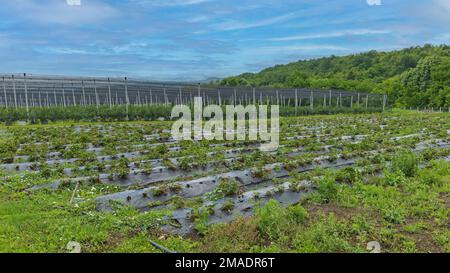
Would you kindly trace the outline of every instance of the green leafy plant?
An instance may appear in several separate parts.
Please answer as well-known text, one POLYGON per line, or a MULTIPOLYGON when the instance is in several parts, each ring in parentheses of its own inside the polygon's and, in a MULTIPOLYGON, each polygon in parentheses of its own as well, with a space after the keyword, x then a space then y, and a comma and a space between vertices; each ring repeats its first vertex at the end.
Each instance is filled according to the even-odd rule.
POLYGON ((407 177, 411 177, 415 175, 417 173, 419 161, 418 157, 412 152, 410 151, 401 151, 394 156, 391 162, 391 169, 394 171, 401 171, 407 177))

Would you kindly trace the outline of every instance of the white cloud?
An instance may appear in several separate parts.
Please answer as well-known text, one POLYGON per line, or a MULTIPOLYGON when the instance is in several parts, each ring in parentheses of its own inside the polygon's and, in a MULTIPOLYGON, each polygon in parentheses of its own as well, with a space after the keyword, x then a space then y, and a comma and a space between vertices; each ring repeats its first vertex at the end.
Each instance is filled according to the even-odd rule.
POLYGON ((320 51, 324 50, 339 51, 343 51, 348 50, 348 48, 330 45, 292 45, 288 46, 273 46, 263 47, 252 49, 251 50, 252 53, 260 54, 263 53, 267 54, 272 53, 284 53, 288 52, 309 51, 320 51))
POLYGON ((233 20, 220 23, 213 25, 213 28, 225 31, 244 29, 259 27, 270 25, 287 21, 288 20, 295 18, 299 16, 298 14, 293 12, 294 13, 290 13, 262 20, 254 22, 247 22, 235 21, 233 20))
POLYGON ((204 15, 197 15, 199 16, 188 17, 186 20, 187 22, 192 23, 196 23, 203 22, 207 21, 211 19, 212 18, 204 15))
POLYGON ((80 6, 81 4, 81 0, 66 0, 66 3, 71 6, 80 6))
POLYGON ((301 35, 282 37, 269 39, 269 40, 274 41, 284 41, 305 40, 313 39, 328 38, 335 38, 349 36, 355 36, 376 35, 387 34, 391 33, 390 31, 386 30, 378 30, 362 29, 359 29, 355 30, 351 30, 339 31, 327 33, 307 35, 301 35))
POLYGON ((373 6, 380 6, 382 4, 381 0, 366 0, 368 5, 373 6))
POLYGON ((84 1, 82 5, 68 5, 66 1, 49 0, 44 3, 33 0, 16 0, 14 1, 8 1, 2 5, 12 10, 19 17, 39 23, 52 24, 75 25, 79 24, 96 23, 116 16, 120 13, 115 8, 105 3, 96 0, 88 1, 84 1))
POLYGON ((195 5, 213 1, 215 0, 155 0, 151 1, 145 0, 134 0, 132 1, 144 6, 150 5, 163 7, 182 6, 195 5))

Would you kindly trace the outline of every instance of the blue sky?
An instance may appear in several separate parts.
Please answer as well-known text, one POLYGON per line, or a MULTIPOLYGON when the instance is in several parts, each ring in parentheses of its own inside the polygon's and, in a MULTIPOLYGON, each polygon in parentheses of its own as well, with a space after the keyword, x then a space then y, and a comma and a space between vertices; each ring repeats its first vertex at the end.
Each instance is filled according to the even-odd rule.
POLYGON ((430 43, 435 44, 450 43, 450 0, 226 0, 81 0, 81 5, 68 5, 66 0, 0 0, 0 73, 11 73, 58 74, 88 76, 126 76, 160 80, 197 80, 212 77, 223 77, 246 72, 255 72, 272 65, 321 56, 342 55, 371 50, 390 50, 430 43))

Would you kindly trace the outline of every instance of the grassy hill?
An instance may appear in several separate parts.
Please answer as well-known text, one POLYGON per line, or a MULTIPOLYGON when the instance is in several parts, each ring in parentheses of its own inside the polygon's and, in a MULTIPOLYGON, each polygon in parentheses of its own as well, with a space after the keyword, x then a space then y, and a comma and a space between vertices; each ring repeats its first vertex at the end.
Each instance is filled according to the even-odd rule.
POLYGON ((372 51, 364 53, 340 57, 334 56, 310 60, 304 60, 284 65, 278 65, 264 70, 258 73, 248 73, 224 79, 219 84, 233 86, 241 85, 246 86, 297 87, 330 88, 388 94, 391 102, 400 107, 450 107, 450 46, 444 45, 438 46, 426 45, 422 47, 414 47, 392 52, 382 52, 372 51))

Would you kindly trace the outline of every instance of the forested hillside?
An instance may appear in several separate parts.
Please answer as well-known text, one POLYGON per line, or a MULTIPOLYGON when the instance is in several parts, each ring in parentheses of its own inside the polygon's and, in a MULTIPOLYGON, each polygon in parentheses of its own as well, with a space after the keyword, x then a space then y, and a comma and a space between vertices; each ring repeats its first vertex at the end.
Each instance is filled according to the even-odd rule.
POLYGON ((248 86, 296 87, 329 88, 380 93, 385 93, 389 95, 390 102, 399 107, 450 107, 450 46, 445 45, 439 46, 426 45, 422 47, 414 47, 397 51, 387 52, 372 51, 365 53, 340 57, 334 56, 310 60, 304 60, 284 65, 278 65, 264 70, 258 73, 247 73, 237 76, 224 79, 219 84, 233 86, 241 85, 248 86))

